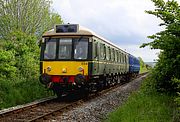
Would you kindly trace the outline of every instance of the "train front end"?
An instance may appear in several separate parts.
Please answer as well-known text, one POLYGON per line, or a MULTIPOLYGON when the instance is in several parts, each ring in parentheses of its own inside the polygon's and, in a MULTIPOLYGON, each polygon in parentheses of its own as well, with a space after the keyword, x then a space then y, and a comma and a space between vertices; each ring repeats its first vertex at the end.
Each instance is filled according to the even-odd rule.
POLYGON ((41 45, 40 71, 41 71, 40 81, 49 88, 53 90, 57 95, 58 96, 62 96, 63 94, 67 94, 83 88, 86 87, 86 83, 88 80, 89 73, 90 71, 88 67, 89 67, 89 63, 88 63, 91 58, 90 50, 91 46, 90 41, 90 34, 86 32, 80 31, 78 25, 57 25, 55 29, 45 33, 42 40, 41 45))

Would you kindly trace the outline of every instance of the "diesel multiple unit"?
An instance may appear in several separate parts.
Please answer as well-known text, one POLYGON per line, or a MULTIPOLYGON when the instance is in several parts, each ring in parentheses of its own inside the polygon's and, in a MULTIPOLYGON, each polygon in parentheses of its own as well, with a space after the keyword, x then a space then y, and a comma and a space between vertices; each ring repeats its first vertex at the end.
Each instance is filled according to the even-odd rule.
POLYGON ((140 67, 139 60, 135 57, 119 48, 119 47, 113 44, 109 41, 96 34, 90 30, 86 28, 82 27, 77 24, 68 24, 64 25, 56 25, 55 28, 43 34, 41 43, 40 70, 41 72, 40 81, 55 92, 59 96, 81 89, 90 92, 94 92, 106 87, 119 83, 139 73, 140 67))

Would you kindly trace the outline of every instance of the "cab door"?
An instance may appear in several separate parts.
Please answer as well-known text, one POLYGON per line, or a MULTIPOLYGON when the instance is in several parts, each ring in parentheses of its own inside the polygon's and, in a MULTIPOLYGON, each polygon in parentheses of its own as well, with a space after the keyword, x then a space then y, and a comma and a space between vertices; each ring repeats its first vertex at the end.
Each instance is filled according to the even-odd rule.
POLYGON ((93 58, 92 63, 92 74, 95 75, 99 75, 99 44, 97 39, 93 39, 93 46, 92 50, 93 48, 92 53, 93 51, 92 56, 92 60, 93 58))

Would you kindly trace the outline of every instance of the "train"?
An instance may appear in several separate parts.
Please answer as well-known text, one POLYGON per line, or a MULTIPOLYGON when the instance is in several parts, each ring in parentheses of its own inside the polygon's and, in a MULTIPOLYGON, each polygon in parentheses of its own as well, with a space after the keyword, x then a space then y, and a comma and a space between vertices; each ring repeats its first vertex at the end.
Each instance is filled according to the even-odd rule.
POLYGON ((41 47, 40 60, 40 82, 50 89, 59 97, 69 94, 82 89, 86 93, 92 93, 97 92, 103 89, 111 86, 117 84, 127 81, 131 78, 139 74, 140 68, 140 63, 138 59, 134 56, 128 53, 117 46, 110 41, 100 36, 91 30, 82 26, 78 24, 58 24, 60 25, 55 25, 54 29, 48 31, 43 34, 40 46, 41 47))

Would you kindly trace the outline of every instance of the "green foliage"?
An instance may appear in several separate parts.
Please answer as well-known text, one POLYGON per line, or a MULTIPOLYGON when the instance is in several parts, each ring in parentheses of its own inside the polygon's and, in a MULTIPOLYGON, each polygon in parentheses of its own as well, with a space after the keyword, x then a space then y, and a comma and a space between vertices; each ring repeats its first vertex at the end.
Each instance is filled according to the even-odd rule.
POLYGON ((59 24, 63 22, 61 16, 51 10, 50 6, 52 2, 51 0, 0 0, 0 108, 8 107, 27 102, 50 95, 53 93, 46 92, 42 85, 40 85, 39 80, 39 56, 40 52, 39 48, 37 44, 37 40, 39 40, 44 32, 52 28, 53 28, 54 24, 59 24))
MULTIPOLYGON (((2 80, 1 78, 0 83, 0 109, 1 109, 22 104, 33 101, 34 100, 39 99, 43 97, 47 97, 48 96, 53 95, 51 91, 46 91, 46 90, 38 81, 38 79, 36 79, 33 81, 22 81, 19 83, 13 84, 12 81, 8 80, 2 80)), ((18 79, 21 80, 23 79, 18 79)))
POLYGON ((160 26, 165 26, 165 30, 164 30, 153 35, 148 37, 148 38, 153 39, 153 41, 149 43, 144 44, 140 47, 150 46, 153 49, 160 49, 161 51, 160 56, 159 54, 159 59, 155 67, 152 71, 149 80, 147 80, 145 88, 147 89, 151 89, 156 91, 174 94, 178 93, 178 95, 176 99, 175 99, 179 106, 180 104, 180 94, 179 96, 180 87, 179 89, 180 83, 179 81, 180 77, 180 6, 179 6, 177 1, 174 0, 165 2, 162 0, 151 0, 154 2, 156 9, 153 11, 145 11, 149 14, 150 14, 154 15, 162 20, 162 24, 161 22, 160 26))
POLYGON ((22 32, 18 31, 10 34, 9 35, 3 46, 3 49, 0 50, 0 61, 1 65, 0 69, 0 108, 8 107, 18 105, 16 104, 21 104, 32 101, 33 100, 47 96, 51 95, 53 94, 49 92, 45 92, 45 88, 41 85, 38 79, 39 77, 39 48, 36 43, 37 39, 35 36, 28 35, 22 32))
POLYGON ((62 20, 60 16, 52 11, 50 7, 51 7, 52 0, 0 0, 0 27, 1 25, 0 32, 0 37, 6 38, 7 35, 17 30, 20 31, 21 31, 27 34, 36 35, 37 37, 41 37, 42 33, 48 29, 52 28, 54 24, 62 23, 62 20))
MULTIPOLYGON (((171 80, 176 84, 177 82, 178 85, 177 90, 178 88, 177 92, 178 91, 177 93, 178 95, 175 100, 177 102, 179 109, 180 112, 180 79, 178 79, 174 78, 174 79, 171 80)), ((180 116, 180 115, 179 114, 179 116, 180 116)))
POLYGON ((17 69, 15 66, 15 59, 13 51, 7 51, 0 49, 0 78, 12 78, 16 75, 17 69))
POLYGON ((148 71, 149 69, 147 68, 149 68, 144 62, 141 57, 138 57, 138 58, 140 62, 140 73, 143 73, 148 71))
POLYGON ((39 48, 37 44, 36 43, 37 40, 35 36, 31 36, 19 31, 18 32, 14 32, 7 38, 9 38, 6 42, 4 47, 6 50, 15 52, 15 54, 14 56, 16 61, 16 65, 15 65, 19 72, 24 78, 29 79, 31 77, 38 77, 38 75, 36 75, 40 72, 38 72, 39 62, 39 48))
POLYGON ((168 95, 155 92, 151 92, 150 95, 143 91, 140 91, 131 95, 126 103, 121 107, 120 107, 109 115, 107 120, 105 121, 110 122, 166 122, 179 121, 178 117, 178 113, 175 105, 173 101, 173 97, 168 95))
POLYGON ((154 40, 155 41, 145 44, 144 43, 141 47, 149 46, 153 49, 160 49, 161 51, 158 62, 155 68, 152 73, 152 79, 156 80, 155 85, 154 85, 157 89, 158 91, 171 92, 177 92, 177 89, 178 83, 175 83, 171 80, 175 78, 180 79, 180 47, 180 8, 178 4, 175 0, 165 2, 162 0, 151 0, 155 3, 156 9, 153 11, 145 11, 149 14, 150 14, 154 15, 162 20, 162 22, 159 26, 165 26, 165 30, 164 30, 153 35, 148 37, 149 38, 154 40))

